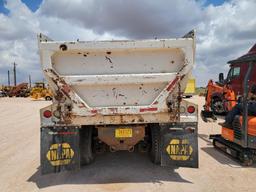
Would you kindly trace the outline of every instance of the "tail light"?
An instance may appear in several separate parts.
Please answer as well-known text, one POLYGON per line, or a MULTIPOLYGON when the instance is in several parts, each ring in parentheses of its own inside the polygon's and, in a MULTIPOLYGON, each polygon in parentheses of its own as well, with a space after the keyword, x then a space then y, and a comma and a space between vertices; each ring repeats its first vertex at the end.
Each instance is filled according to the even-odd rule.
POLYGON ((187 112, 190 113, 194 113, 195 111, 195 107, 193 106, 188 106, 187 108, 187 112))
POLYGON ((52 116, 52 112, 49 110, 47 110, 43 112, 43 116, 46 118, 50 118, 52 116))

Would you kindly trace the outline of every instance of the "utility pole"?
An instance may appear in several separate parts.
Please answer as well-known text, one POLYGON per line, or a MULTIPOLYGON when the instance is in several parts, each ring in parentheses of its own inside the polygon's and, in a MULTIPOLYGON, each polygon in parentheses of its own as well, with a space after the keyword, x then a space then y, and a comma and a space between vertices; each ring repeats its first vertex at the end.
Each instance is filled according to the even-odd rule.
POLYGON ((29 86, 31 89, 31 75, 29 75, 29 86))
POLYGON ((10 71, 8 69, 8 87, 10 87, 10 71))
POLYGON ((16 86, 16 65, 17 65, 14 61, 13 65, 14 65, 13 69, 14 75, 14 86, 16 86))

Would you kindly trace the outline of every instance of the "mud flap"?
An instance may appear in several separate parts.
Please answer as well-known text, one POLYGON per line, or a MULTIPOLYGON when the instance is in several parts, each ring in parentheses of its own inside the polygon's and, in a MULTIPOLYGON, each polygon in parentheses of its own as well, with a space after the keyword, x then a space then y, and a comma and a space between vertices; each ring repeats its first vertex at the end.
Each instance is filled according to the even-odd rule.
POLYGON ((80 167, 80 163, 79 140, 79 127, 73 126, 67 126, 63 127, 41 127, 41 170, 42 174, 57 173, 66 170, 78 170, 80 167))
POLYGON ((192 122, 194 123, 179 123, 164 125, 161 130, 162 140, 161 161, 161 165, 164 166, 168 166, 189 167, 198 168, 198 148, 197 127, 197 123, 192 122))

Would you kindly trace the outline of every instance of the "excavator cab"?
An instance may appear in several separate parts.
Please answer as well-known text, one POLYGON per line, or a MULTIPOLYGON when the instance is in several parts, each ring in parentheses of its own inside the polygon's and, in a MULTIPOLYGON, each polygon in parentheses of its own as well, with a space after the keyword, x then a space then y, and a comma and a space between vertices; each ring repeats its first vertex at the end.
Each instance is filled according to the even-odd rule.
POLYGON ((213 139, 213 146, 216 148, 221 150, 230 155, 241 162, 243 165, 247 166, 252 165, 255 160, 256 162, 256 116, 248 116, 248 103, 249 81, 251 75, 253 75, 252 70, 254 65, 256 65, 256 56, 250 57, 240 58, 236 60, 230 61, 234 63, 244 62, 248 62, 249 64, 245 77, 243 81, 243 92, 242 103, 243 111, 242 115, 235 117, 230 127, 221 127, 221 134, 214 135, 210 135, 210 139, 213 139))

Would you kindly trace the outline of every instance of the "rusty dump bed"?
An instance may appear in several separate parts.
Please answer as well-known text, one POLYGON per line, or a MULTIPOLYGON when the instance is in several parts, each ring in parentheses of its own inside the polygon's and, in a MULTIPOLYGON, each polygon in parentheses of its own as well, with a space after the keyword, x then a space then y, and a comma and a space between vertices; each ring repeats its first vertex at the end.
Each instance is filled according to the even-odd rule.
POLYGON ((192 105, 185 101, 177 104, 177 96, 184 92, 187 81, 191 73, 194 64, 195 44, 193 33, 183 38, 151 40, 128 41, 53 41, 40 33, 39 37, 39 48, 43 72, 55 96, 51 107, 53 111, 61 106, 61 112, 66 114, 65 117, 74 124, 85 124, 89 125, 108 124, 155 123, 153 122, 164 123, 173 122, 177 117, 181 121, 197 122, 196 115, 197 111, 193 114, 186 114, 187 105, 192 105))

